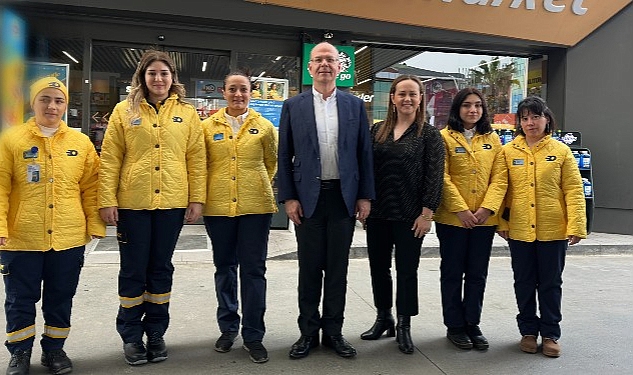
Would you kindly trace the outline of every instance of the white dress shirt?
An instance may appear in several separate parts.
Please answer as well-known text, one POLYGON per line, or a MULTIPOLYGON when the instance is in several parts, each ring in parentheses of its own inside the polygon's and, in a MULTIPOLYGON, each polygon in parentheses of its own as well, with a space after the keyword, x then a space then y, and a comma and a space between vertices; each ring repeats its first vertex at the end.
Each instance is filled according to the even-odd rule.
POLYGON ((313 97, 315 112, 315 116, 319 145, 321 169, 321 180, 339 179, 338 156, 338 131, 339 127, 336 94, 336 89, 327 99, 323 99, 323 95, 313 88, 313 97))
POLYGON ((476 127, 471 128, 473 129, 464 129, 464 130, 463 134, 470 146, 471 144, 472 146, 472 139, 474 136, 476 132, 476 127))
POLYGON ((228 114, 228 112, 225 112, 225 117, 231 126, 234 135, 237 135, 244 121, 248 115, 249 112, 247 108, 247 111, 243 114, 236 117, 234 117, 228 114))

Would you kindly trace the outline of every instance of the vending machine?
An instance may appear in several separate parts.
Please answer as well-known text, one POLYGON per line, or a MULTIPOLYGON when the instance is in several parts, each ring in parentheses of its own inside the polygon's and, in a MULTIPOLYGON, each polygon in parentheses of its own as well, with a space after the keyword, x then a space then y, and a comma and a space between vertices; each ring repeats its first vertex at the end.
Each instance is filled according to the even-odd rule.
POLYGON ((582 138, 580 132, 568 131, 558 131, 552 136, 570 147, 578 165, 582 179, 583 189, 586 202, 587 226, 587 234, 591 233, 593 221, 593 215, 595 206, 594 199, 594 189, 592 171, 592 156, 591 151, 587 148, 582 147, 582 138))

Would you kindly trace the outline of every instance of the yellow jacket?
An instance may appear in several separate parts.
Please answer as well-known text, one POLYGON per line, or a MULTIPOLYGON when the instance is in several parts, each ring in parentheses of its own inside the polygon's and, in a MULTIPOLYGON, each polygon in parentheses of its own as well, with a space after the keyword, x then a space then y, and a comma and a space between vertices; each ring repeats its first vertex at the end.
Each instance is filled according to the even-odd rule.
POLYGON ((504 204, 509 210, 509 222, 500 219, 499 230, 509 230, 509 238, 516 240, 530 242, 537 240, 542 241, 563 240, 571 235, 586 238, 586 206, 581 176, 570 148, 564 144, 547 136, 531 149, 527 144, 524 136, 519 136, 503 147, 501 153, 508 171, 508 190, 504 204))
POLYGON ((34 251, 63 250, 84 245, 89 242, 92 235, 101 237, 105 236, 105 224, 99 217, 97 206, 97 190, 99 159, 92 143, 86 135, 69 128, 63 121, 57 132, 51 137, 45 137, 32 118, 24 124, 6 129, 0 140, 0 237, 8 238, 6 246, 0 247, 1 250, 30 250, 34 251))
POLYGON ((207 119, 203 121, 207 153, 208 176, 207 181, 207 197, 203 212, 204 216, 236 216, 250 214, 277 213, 277 207, 272 188, 271 183, 277 169, 277 131, 270 121, 254 110, 250 109, 237 135, 233 134, 233 131, 225 116, 226 109, 223 108, 207 119))
POLYGON ((202 129, 197 112, 193 106, 178 102, 176 95, 171 95, 156 111, 144 98, 140 104, 140 119, 129 120, 127 116, 128 101, 124 100, 116 105, 110 118, 102 146, 99 191, 99 208, 112 207, 149 210, 158 209, 183 208, 192 202, 204 203, 206 195, 206 155, 202 129))
POLYGON ((498 224, 498 213, 507 189, 507 173, 500 159, 496 161, 498 155, 501 150, 501 145, 498 135, 494 132, 486 134, 475 134, 469 145, 463 134, 447 127, 440 131, 443 138, 446 149, 443 190, 441 203, 435 215, 435 220, 440 223, 457 226, 463 225, 457 216, 457 212, 468 210, 474 212, 481 207, 491 210, 493 213, 483 225, 489 226, 498 224))

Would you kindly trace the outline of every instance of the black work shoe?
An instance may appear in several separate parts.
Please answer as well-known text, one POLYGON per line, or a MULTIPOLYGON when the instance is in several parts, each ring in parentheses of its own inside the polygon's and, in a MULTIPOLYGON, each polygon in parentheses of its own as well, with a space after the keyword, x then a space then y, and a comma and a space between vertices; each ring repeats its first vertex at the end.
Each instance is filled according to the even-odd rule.
POLYGON ((461 349, 470 349, 473 347, 473 343, 467 334, 465 328, 449 328, 447 331, 447 338, 457 347, 461 349))
POLYGON ((49 369, 50 373, 55 375, 64 374, 68 374, 73 370, 71 361, 66 354, 63 349, 57 349, 59 350, 43 351, 41 357, 41 364, 49 369))
POLYGON ((327 347, 334 349, 337 354, 342 357, 347 358, 354 357, 357 353, 355 349, 343 336, 339 334, 340 335, 327 336, 329 335, 323 335, 322 344, 327 347))
POLYGON ((7 370, 5 375, 28 375, 30 368, 31 349, 24 350, 16 349, 11 355, 11 356, 7 370))
POLYGON ((299 359, 308 356, 311 349, 319 346, 319 336, 311 336, 303 335, 293 344, 289 353, 289 357, 293 359, 299 359))
POLYGON ((482 333, 478 325, 467 325, 466 332, 470 339, 474 348, 478 350, 486 350, 489 348, 489 344, 486 338, 482 333))
POLYGON ((168 357, 168 352, 162 335, 158 332, 154 332, 148 335, 147 344, 147 357, 148 361, 153 362, 160 362, 166 360, 168 357))
POLYGON ((214 350, 221 353, 225 353, 230 351, 233 344, 237 336, 237 332, 227 331, 228 332, 223 332, 216 342, 215 345, 214 350))
POLYGON ((251 360, 255 363, 264 363, 269 360, 268 353, 266 349, 260 341, 254 341, 252 342, 244 342, 243 347, 249 354, 251 360))
POLYGON ((142 341, 137 342, 129 343, 124 343, 124 349, 125 361, 130 365, 140 365, 144 364, 148 362, 147 353, 144 345, 142 341))

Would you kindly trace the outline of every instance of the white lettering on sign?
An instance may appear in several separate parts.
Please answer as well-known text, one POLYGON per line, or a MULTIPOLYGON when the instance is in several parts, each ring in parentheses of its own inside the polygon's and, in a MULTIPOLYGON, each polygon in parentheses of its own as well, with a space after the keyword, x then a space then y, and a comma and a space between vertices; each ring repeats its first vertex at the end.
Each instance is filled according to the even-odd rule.
MULTIPOLYGON (((553 13, 562 13, 568 5, 563 4, 571 2, 571 11, 577 15, 585 15, 588 9, 583 6, 584 0, 543 0, 543 8, 547 11, 553 13)), ((519 8, 524 4, 526 10, 535 10, 537 0, 511 0, 509 7, 515 9, 519 8)), ((504 0, 461 0, 468 5, 477 5, 484 6, 488 5, 496 7, 500 6, 504 0)), ((450 3, 454 0, 441 0, 445 3, 450 3)))
POLYGON ((354 95, 362 100, 366 103, 370 103, 373 101, 374 97, 373 93, 372 95, 371 95, 363 93, 357 93, 359 94, 354 94, 354 95))

